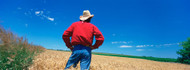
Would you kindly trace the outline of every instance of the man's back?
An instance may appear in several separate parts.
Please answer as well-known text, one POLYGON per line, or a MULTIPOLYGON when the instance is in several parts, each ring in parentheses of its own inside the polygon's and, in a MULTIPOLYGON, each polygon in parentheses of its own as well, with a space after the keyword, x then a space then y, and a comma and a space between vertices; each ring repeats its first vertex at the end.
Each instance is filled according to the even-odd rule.
POLYGON ((93 32, 94 28, 94 25, 90 23, 86 22, 79 21, 79 22, 72 23, 74 24, 74 28, 71 42, 72 42, 73 45, 76 45, 82 43, 80 44, 87 45, 91 45, 92 44, 94 33, 93 35, 94 30, 93 32))
POLYGON ((99 43, 101 42, 103 43, 104 38, 102 34, 96 26, 88 22, 79 21, 74 23, 64 32, 63 36, 64 42, 65 40, 67 45, 68 44, 70 40, 68 37, 72 37, 71 44, 72 45, 76 45, 80 44, 85 46, 89 45, 87 46, 92 46, 93 38, 94 35, 97 41, 98 40, 97 42, 96 40, 97 44, 100 44, 100 45, 95 46, 97 49, 101 44, 99 43))

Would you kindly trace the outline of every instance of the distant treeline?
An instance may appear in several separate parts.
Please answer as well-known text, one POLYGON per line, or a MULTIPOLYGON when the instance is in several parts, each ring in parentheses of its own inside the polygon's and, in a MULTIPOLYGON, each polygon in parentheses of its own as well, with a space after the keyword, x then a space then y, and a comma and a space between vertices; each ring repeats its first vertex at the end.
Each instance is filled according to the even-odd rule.
POLYGON ((1 25, 0 27, 0 70, 20 70, 27 69, 32 63, 32 61, 34 57, 36 54, 45 50, 46 49, 41 46, 39 46, 28 43, 27 39, 22 37, 19 37, 11 32, 10 30, 5 30, 1 25))
POLYGON ((137 56, 127 55, 117 54, 103 53, 94 53, 92 54, 98 55, 111 56, 122 57, 135 58, 143 59, 156 61, 165 62, 177 62, 177 59, 169 58, 161 58, 148 56, 137 56))

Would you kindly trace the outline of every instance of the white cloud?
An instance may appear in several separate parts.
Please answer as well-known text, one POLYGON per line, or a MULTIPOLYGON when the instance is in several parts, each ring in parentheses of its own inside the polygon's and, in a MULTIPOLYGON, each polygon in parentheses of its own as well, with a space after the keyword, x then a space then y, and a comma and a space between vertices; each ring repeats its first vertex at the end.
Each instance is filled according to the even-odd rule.
POLYGON ((36 11, 35 13, 37 16, 40 12, 41 11, 36 11))
POLYGON ((153 47, 155 45, 138 45, 135 47, 153 47))
POLYGON ((48 20, 53 21, 54 21, 54 18, 47 17, 48 20))
POLYGON ((43 17, 43 11, 35 11, 35 15, 39 16, 42 15, 43 17))
POLYGON ((133 46, 125 45, 121 45, 120 48, 129 48, 133 46))
POLYGON ((179 43, 167 43, 169 44, 165 44, 155 45, 157 47, 163 46, 167 46, 167 47, 175 45, 179 45, 179 43))
POLYGON ((144 51, 144 49, 136 49, 136 51, 144 51))
POLYGON ((143 45, 138 45, 135 47, 146 47, 143 45))
POLYGON ((153 45, 137 45, 136 47, 140 48, 141 47, 155 47, 153 46, 158 47, 164 46, 165 48, 165 46, 169 47, 167 46, 179 45, 179 43, 167 43, 169 44, 165 44, 153 45))
MULTIPOLYGON (((155 45, 151 44, 147 45, 136 45, 132 46, 128 45, 121 45, 120 48, 126 48, 135 47, 139 48, 148 47, 168 47, 172 46, 170 47, 179 45, 179 43, 169 43, 167 44, 161 44, 155 45)), ((129 42, 123 41, 116 41, 114 42, 110 42, 113 44, 127 44, 133 42, 131 41, 127 41, 129 42)), ((137 51, 144 51, 144 49, 137 49, 137 51)), ((151 51, 153 50, 149 50, 147 51, 151 51)))
POLYGON ((169 46, 174 44, 163 44, 163 46, 169 46))
POLYGON ((170 43, 168 44, 163 44, 163 46, 168 46, 175 45, 179 45, 179 43, 170 43))
POLYGON ((111 43, 114 44, 125 44, 132 43, 132 41, 127 41, 129 42, 123 41, 115 41, 111 43))

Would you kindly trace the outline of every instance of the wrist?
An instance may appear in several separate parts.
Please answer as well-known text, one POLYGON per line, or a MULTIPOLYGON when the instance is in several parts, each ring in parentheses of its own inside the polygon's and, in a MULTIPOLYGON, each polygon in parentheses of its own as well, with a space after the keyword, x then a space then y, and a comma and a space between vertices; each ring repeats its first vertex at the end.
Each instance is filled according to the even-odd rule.
POLYGON ((95 49, 98 47, 95 45, 91 46, 95 49))
POLYGON ((71 44, 67 44, 65 45, 69 48, 72 48, 72 45, 71 44))
POLYGON ((73 49, 73 47, 69 47, 69 49, 73 49))

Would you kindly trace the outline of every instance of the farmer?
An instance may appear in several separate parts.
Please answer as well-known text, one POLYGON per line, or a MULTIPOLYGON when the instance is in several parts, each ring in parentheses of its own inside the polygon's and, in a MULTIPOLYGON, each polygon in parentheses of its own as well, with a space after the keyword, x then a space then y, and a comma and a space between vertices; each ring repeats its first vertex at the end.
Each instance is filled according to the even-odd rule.
POLYGON ((89 70, 91 61, 91 50, 96 49, 100 46, 101 46, 104 40, 104 38, 102 34, 96 26, 90 23, 91 18, 95 15, 91 15, 89 11, 84 9, 82 17, 81 15, 80 17, 80 21, 76 22, 75 22, 66 30, 65 31, 62 36, 63 39, 66 45, 72 52, 72 53, 66 65, 65 69, 67 69, 71 66, 76 67, 78 62, 80 61, 80 66, 81 68, 79 69, 84 70, 89 70), (96 41, 94 45, 92 45, 93 41, 93 37, 95 36, 96 41), (70 42, 70 37, 72 37, 71 40, 70 42))

